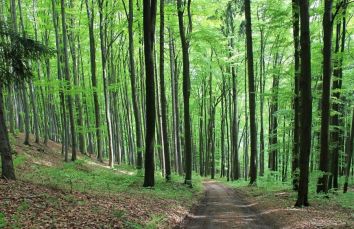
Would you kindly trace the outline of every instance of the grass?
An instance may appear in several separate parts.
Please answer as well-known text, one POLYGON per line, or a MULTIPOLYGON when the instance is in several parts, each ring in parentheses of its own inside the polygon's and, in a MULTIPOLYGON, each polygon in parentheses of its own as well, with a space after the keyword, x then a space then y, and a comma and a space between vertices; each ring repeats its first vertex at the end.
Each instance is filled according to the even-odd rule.
POLYGON ((1 211, 0 214, 0 228, 5 228, 7 226, 7 222, 5 216, 1 211))
POLYGON ((183 178, 173 174, 171 182, 166 182, 162 176, 160 176, 158 172, 155 176, 155 187, 150 189, 142 187, 143 179, 142 175, 138 175, 135 169, 126 165, 122 166, 116 166, 114 170, 105 168, 90 166, 88 160, 78 160, 74 162, 65 163, 58 167, 51 167, 34 164, 31 165, 31 169, 25 173, 21 175, 21 179, 34 183, 45 185, 57 189, 63 189, 71 192, 76 191, 87 193, 114 194, 121 192, 128 193, 137 193, 163 198, 177 200, 183 200, 194 199, 197 194, 201 192, 202 188, 201 182, 203 180, 199 177, 194 178, 194 188, 192 189, 182 183, 183 178))
MULTIPOLYGON (((289 193, 289 204, 295 203, 297 192, 292 191, 292 180, 288 178, 288 181, 284 182, 277 180, 275 176, 276 174, 268 172, 262 177, 257 177, 257 186, 254 186, 247 188, 251 195, 255 196, 264 195, 275 198, 274 193, 284 192, 289 193)), ((316 202, 319 204, 337 204, 344 208, 354 209, 354 205, 352 204, 354 201, 354 192, 343 193, 341 187, 337 192, 332 191, 325 195, 316 193, 316 188, 317 180, 319 176, 319 172, 314 172, 310 174, 309 187, 309 202, 316 202)), ((245 181, 244 179, 234 182, 227 182, 226 178, 221 178, 220 181, 228 186, 235 188, 247 187, 249 185, 249 181, 245 181)), ((343 184, 343 179, 340 179, 340 183, 343 184)))

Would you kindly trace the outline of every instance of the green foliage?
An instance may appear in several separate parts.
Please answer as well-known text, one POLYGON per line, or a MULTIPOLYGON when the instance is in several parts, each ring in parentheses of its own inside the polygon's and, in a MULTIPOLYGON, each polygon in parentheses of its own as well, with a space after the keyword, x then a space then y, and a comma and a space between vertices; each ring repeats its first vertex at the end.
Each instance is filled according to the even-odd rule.
POLYGON ((0 67, 0 84, 3 84, 15 82, 22 82, 31 77, 32 73, 31 65, 29 60, 35 60, 39 59, 44 56, 49 56, 53 54, 53 50, 50 49, 43 45, 39 42, 29 38, 25 36, 26 35, 21 36, 14 31, 12 31, 9 27, 4 21, 0 20, 0 58, 2 61, 0 67))
POLYGON ((0 213, 0 228, 5 228, 7 225, 7 221, 4 214, 1 212, 0 213))
POLYGON ((23 175, 23 179, 31 181, 35 183, 40 183, 55 188, 64 189, 70 191, 76 191, 109 194, 115 194, 119 192, 145 194, 156 197, 180 200, 187 200, 191 198, 202 191, 201 178, 197 176, 194 180, 194 187, 192 190, 182 183, 182 178, 176 175, 172 175, 172 181, 167 183, 163 177, 159 176, 156 177, 156 186, 152 189, 147 189, 142 187, 143 180, 143 176, 138 176, 136 170, 126 165, 118 166, 113 170, 90 165, 88 160, 78 160, 74 162, 66 163, 59 167, 49 167, 33 164, 31 171, 23 175))
POLYGON ((150 229, 154 229, 161 228, 162 225, 164 221, 164 217, 159 215, 154 215, 152 218, 147 224, 145 228, 150 229))

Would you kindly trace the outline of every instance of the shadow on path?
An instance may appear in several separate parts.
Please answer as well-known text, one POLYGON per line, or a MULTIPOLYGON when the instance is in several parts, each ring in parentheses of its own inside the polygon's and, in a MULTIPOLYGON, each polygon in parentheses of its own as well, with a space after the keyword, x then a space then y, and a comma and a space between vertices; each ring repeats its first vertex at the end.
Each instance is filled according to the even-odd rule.
POLYGON ((185 219, 177 228, 184 229, 210 229, 246 228, 255 229, 262 228, 267 229, 278 228, 270 218, 267 212, 261 212, 257 207, 257 203, 251 203, 243 193, 225 186, 215 181, 209 181, 204 183, 205 189, 205 196, 199 204, 185 219))

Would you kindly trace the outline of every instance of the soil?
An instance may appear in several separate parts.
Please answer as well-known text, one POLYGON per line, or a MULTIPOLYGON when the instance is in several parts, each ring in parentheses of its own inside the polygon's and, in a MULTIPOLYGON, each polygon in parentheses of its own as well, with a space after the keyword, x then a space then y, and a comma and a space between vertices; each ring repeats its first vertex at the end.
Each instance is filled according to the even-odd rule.
POLYGON ((257 203, 250 201, 248 197, 242 192, 227 187, 217 182, 209 181, 204 183, 205 189, 205 196, 201 201, 199 205, 189 214, 178 228, 182 228, 195 229, 200 228, 207 229, 230 228, 250 228, 254 229, 261 228, 267 229, 268 228, 278 228, 271 217, 262 213, 257 207, 257 203))

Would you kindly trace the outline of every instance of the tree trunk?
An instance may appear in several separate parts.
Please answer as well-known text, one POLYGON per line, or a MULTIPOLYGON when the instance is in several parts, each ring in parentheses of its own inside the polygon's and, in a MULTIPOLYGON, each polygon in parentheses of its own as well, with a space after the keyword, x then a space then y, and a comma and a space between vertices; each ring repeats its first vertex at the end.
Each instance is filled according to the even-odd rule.
POLYGON ((292 166, 293 190, 296 191, 298 190, 298 186, 299 170, 298 172, 299 164, 299 150, 300 138, 299 134, 300 128, 300 112, 299 114, 300 107, 300 103, 299 98, 300 94, 299 89, 300 67, 300 63, 299 34, 300 27, 299 26, 299 0, 292 0, 293 25, 294 52, 294 97, 293 101, 294 111, 294 128, 293 139, 292 162, 292 166))
POLYGON ((343 192, 346 193, 348 189, 349 179, 351 166, 351 162, 353 157, 354 147, 354 108, 353 111, 351 128, 351 133, 348 141, 347 150, 347 157, 345 175, 345 180, 344 185, 343 192))
POLYGON ((257 177, 257 138, 256 115, 256 109, 255 88, 254 75, 253 52, 252 29, 251 17, 251 13, 250 0, 245 0, 245 12, 246 28, 247 50, 248 75, 249 98, 250 124, 251 149, 250 166, 250 184, 255 184, 257 177))
POLYGON ((68 105, 70 126, 71 138, 72 156, 71 160, 74 161, 76 160, 76 138, 75 125, 74 114, 72 98, 70 94, 71 90, 70 76, 69 65, 67 37, 66 20, 65 8, 65 4, 64 0, 61 0, 61 5, 62 27, 63 36, 64 66, 64 70, 66 82, 66 89, 68 93, 66 97, 68 105))
POLYGON ((184 136, 185 144, 184 142, 185 152, 185 167, 186 173, 185 180, 185 184, 192 186, 192 153, 191 130, 191 125, 189 101, 190 95, 190 75, 189 48, 189 41, 186 36, 186 33, 184 25, 184 8, 188 10, 189 26, 189 31, 190 33, 192 28, 191 25, 191 19, 190 8, 191 0, 188 0, 187 5, 182 5, 182 0, 177 0, 177 6, 179 27, 180 37, 182 46, 183 74, 183 91, 184 113, 184 129, 185 133, 184 136))
MULTIPOLYGON (((129 43, 129 52, 130 72, 130 76, 132 95, 132 99, 133 107, 135 122, 136 142, 137 144, 137 169, 142 169, 143 161, 142 151, 143 151, 142 137, 142 133, 141 128, 142 127, 141 120, 138 98, 136 80, 135 60, 134 53, 134 48, 133 25, 133 21, 134 17, 133 12, 133 0, 129 0, 129 10, 128 21, 129 43)), ((145 0, 144 3, 145 5, 145 0)))
POLYGON ((164 74, 165 69, 164 46, 165 39, 164 32, 165 27, 164 16, 164 1, 166 0, 160 0, 160 67, 160 93, 162 121, 162 134, 164 146, 165 176, 168 182, 171 178, 170 155, 169 143, 168 132, 167 106, 165 84, 165 72, 164 74))
POLYGON ((325 0, 324 4, 323 29, 324 33, 323 38, 323 75, 321 107, 321 117, 320 156, 320 161, 319 168, 323 175, 318 179, 317 188, 317 193, 322 192, 327 193, 328 189, 329 155, 329 132, 330 110, 331 79, 332 70, 331 66, 332 62, 331 58, 332 50, 332 0, 325 0))
MULTIPOLYGON (((100 110, 98 96, 98 92, 96 70, 96 49, 95 45, 94 28, 94 6, 92 5, 90 11, 88 0, 85 0, 87 10, 87 14, 89 23, 89 32, 90 54, 91 77, 93 90, 93 95, 95 114, 95 125, 96 131, 97 151, 97 157, 98 161, 102 162, 103 160, 102 143, 100 125, 100 110)), ((93 5, 93 0, 92 3, 93 5)))
POLYGON ((311 66, 311 45, 310 41, 309 8, 309 0, 303 0, 299 2, 300 12, 301 34, 300 42, 301 52, 301 75, 300 84, 301 106, 301 120, 300 137, 301 135, 300 144, 300 168, 299 187, 297 201, 295 205, 299 207, 309 205, 308 200, 308 193, 309 171, 309 159, 311 148, 311 140, 312 118, 312 109, 311 66))
POLYGON ((145 69, 146 75, 146 137, 145 160, 145 166, 144 187, 152 187, 155 185, 154 172, 154 142, 156 123, 155 93, 155 83, 154 60, 153 54, 154 46, 154 39, 156 18, 157 2, 156 0, 146 0, 143 2, 144 42, 145 69))
POLYGON ((3 99, 2 87, 0 84, 0 150, 1 158, 2 172, 1 177, 7 179, 14 180, 16 179, 13 162, 12 157, 12 151, 9 140, 6 124, 5 119, 3 99))
POLYGON ((107 33, 106 18, 104 18, 104 8, 105 0, 98 0, 99 9, 99 13, 100 23, 99 21, 100 29, 100 40, 101 52, 102 68, 103 86, 105 102, 105 113, 107 126, 108 142, 109 165, 112 169, 114 166, 114 162, 113 143, 112 134, 113 136, 112 126, 111 115, 110 111, 111 107, 110 103, 109 86, 108 78, 107 73, 107 33))

